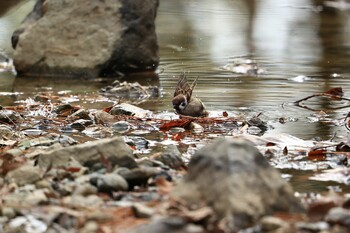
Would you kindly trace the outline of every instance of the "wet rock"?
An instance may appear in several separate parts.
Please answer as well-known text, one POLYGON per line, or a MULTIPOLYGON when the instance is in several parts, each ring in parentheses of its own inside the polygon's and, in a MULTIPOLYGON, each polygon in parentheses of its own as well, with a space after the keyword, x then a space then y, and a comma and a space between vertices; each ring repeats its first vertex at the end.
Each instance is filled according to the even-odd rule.
POLYGON ((102 110, 97 110, 92 113, 92 115, 96 124, 100 124, 107 125, 116 122, 115 117, 108 113, 102 110))
POLYGON ((22 118, 19 113, 16 112, 11 110, 2 109, 1 111, 0 109, 0 122, 12 124, 18 121, 22 120, 22 118))
POLYGON ((68 119, 77 119, 75 118, 80 119, 91 120, 90 113, 88 110, 82 109, 80 109, 78 110, 69 116, 68 115, 68 119))
POLYGON ((132 126, 129 122, 125 121, 119 121, 111 125, 111 128, 115 131, 119 133, 124 133, 128 131, 132 128, 132 126))
POLYGON ((117 174, 113 173, 112 174, 108 174, 95 176, 91 178, 91 183, 95 185, 97 188, 99 192, 103 192, 110 193, 116 191, 124 191, 128 190, 128 184, 126 180, 121 176, 117 174))
POLYGON ((150 117, 152 114, 152 112, 148 110, 145 110, 139 107, 129 104, 125 103, 121 103, 114 106, 113 107, 110 111, 109 113, 113 115, 125 115, 139 117, 141 118, 146 117, 150 117))
POLYGON ((150 144, 148 140, 142 137, 135 136, 131 136, 126 138, 125 137, 125 142, 129 145, 136 148, 137 150, 148 149, 150 144))
POLYGON ((146 185, 149 178, 158 174, 161 171, 157 168, 141 166, 140 167, 128 170, 124 169, 116 169, 115 173, 119 174, 120 175, 128 182, 129 186, 130 190, 131 189, 135 186, 141 186, 146 185))
POLYGON ((125 72, 130 72, 150 70, 155 70, 158 64, 158 48, 154 22, 158 5, 158 0, 148 0, 126 1, 122 0, 114 1, 110 0, 93 2, 82 0, 68 0, 63 3, 52 0, 39 0, 33 11, 26 19, 21 28, 13 33, 12 42, 15 49, 14 62, 17 71, 20 75, 41 76, 57 76, 92 77, 118 75, 120 71, 125 72))
POLYGON ((170 146, 166 146, 164 151, 159 154, 154 156, 153 158, 174 169, 178 169, 184 166, 184 163, 181 157, 181 154, 177 147, 178 146, 172 145, 168 145, 170 146))
POLYGON ((70 127, 77 130, 83 130, 88 126, 93 124, 93 121, 91 120, 90 120, 81 119, 77 120, 70 124, 70 127))
POLYGON ((229 63, 222 67, 225 70, 240 74, 253 75, 257 75, 265 73, 265 70, 259 67, 258 63, 256 61, 248 59, 242 58, 235 58, 229 63))
POLYGON ((46 167, 50 166, 57 167, 66 167, 71 157, 77 161, 84 166, 90 167, 97 163, 102 162, 100 161, 108 160, 111 166, 120 165, 118 166, 131 168, 138 167, 133 157, 133 153, 130 147, 124 142, 122 138, 118 137, 114 137, 112 138, 100 139, 94 141, 68 147, 55 149, 45 152, 39 153, 37 162, 40 167, 46 167))
POLYGON ((145 99, 151 97, 159 97, 160 93, 159 87, 155 86, 142 86, 137 82, 133 83, 129 83, 125 82, 121 83, 117 80, 111 85, 101 89, 100 94, 106 96, 111 97, 139 99, 145 99))
POLYGON ((226 139, 222 138, 217 140, 213 143, 197 151, 191 160, 189 166, 188 174, 182 182, 176 187, 172 195, 176 198, 184 199, 191 206, 195 205, 199 206, 203 202, 212 207, 219 218, 224 218, 227 223, 227 227, 232 230, 236 228, 240 229, 246 227, 254 223, 262 216, 271 214, 275 212, 301 212, 303 209, 298 199, 295 198, 291 186, 282 179, 280 174, 277 170, 270 166, 268 162, 254 146, 245 140, 235 139, 226 139))
POLYGON ((334 207, 336 208, 332 208, 328 213, 325 218, 325 220, 331 224, 338 224, 350 228, 350 210, 339 207, 334 207))
POLYGON ((40 180, 42 176, 42 172, 40 168, 31 166, 32 165, 23 165, 18 168, 7 173, 6 177, 5 178, 8 183, 15 183, 19 186, 22 186, 28 184, 32 184, 40 180))

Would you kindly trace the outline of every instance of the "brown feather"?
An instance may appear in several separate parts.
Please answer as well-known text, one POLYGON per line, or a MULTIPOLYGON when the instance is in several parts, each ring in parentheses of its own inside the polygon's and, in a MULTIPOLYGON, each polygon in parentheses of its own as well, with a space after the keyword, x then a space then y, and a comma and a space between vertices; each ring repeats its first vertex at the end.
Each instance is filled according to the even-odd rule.
POLYGON ((177 85, 177 86, 174 93, 174 97, 175 97, 180 94, 181 94, 185 95, 188 101, 191 99, 192 94, 193 90, 195 87, 197 83, 197 77, 193 82, 191 86, 190 86, 185 75, 183 74, 179 79, 177 85))

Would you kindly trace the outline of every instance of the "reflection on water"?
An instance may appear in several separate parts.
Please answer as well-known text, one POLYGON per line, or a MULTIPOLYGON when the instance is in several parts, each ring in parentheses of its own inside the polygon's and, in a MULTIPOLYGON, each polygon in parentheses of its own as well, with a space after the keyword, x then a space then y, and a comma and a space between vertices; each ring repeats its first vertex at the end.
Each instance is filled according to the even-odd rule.
MULTIPOLYGON (((184 72, 192 79, 199 76, 199 79, 195 94, 205 102, 210 111, 230 111, 254 115, 260 112, 275 128, 268 133, 277 133, 284 132, 306 139, 317 137, 324 139, 332 137, 334 133, 341 137, 346 135, 345 127, 308 122, 312 112, 284 104, 318 92, 322 92, 334 87, 342 86, 346 97, 350 98, 350 45, 347 41, 349 36, 349 13, 336 10, 320 11, 312 0, 213 0, 161 0, 157 20, 157 30, 160 47, 159 81, 164 93, 163 98, 145 103, 141 106, 158 112, 171 109, 170 102, 178 75, 184 72), (232 58, 241 56, 256 60, 268 73, 257 76, 248 76, 237 74, 221 69, 232 58), (279 117, 292 118, 296 121, 285 124, 277 123, 279 117)), ((70 89, 74 92, 93 93, 109 83, 90 81, 73 81, 18 79, 12 83, 13 79, 9 78, 10 74, 0 74, 0 91, 11 91, 24 92, 24 95, 1 98, 0 104, 6 105, 18 98, 24 98, 36 91, 37 87, 51 85, 58 89, 70 89)), ((24 12, 30 10, 34 0, 21 1, 14 7, 7 1, 0 2, 0 49, 11 55, 12 51, 9 46, 11 33, 25 16, 24 12)), ((342 109, 328 112, 331 118, 342 118, 350 110, 342 109)), ((329 109, 329 101, 320 101, 314 105, 320 109, 329 109)), ((142 82, 151 84, 153 78, 148 78, 142 82)))

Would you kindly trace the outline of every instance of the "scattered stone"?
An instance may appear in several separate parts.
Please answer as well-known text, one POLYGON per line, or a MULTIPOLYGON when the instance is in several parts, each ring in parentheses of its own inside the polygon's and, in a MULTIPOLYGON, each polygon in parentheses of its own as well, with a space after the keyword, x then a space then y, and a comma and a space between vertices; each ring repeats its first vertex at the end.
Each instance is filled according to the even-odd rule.
POLYGON ((100 94, 105 96, 112 97, 138 99, 146 99, 152 97, 159 97, 160 93, 159 87, 155 86, 141 86, 138 82, 132 83, 125 82, 121 83, 117 80, 115 81, 114 81, 112 85, 106 87, 101 89, 100 94))
POLYGON ((99 192, 103 192, 110 193, 116 191, 127 191, 128 189, 128 184, 126 180, 121 176, 117 174, 114 173, 110 174, 99 175, 91 178, 91 183, 96 186, 99 192))
POLYGON ((132 206, 135 213, 135 216, 139 218, 149 218, 153 215, 155 214, 155 210, 152 208, 140 203, 134 203, 132 206))
POLYGON ((336 208, 332 208, 328 213, 325 218, 325 220, 331 224, 338 224, 350 228, 350 210, 339 207, 334 207, 336 208))
POLYGON ((181 157, 181 154, 176 145, 169 145, 167 146, 166 146, 164 151, 159 154, 157 154, 154 156, 153 157, 154 159, 160 161, 164 164, 174 169, 178 169, 184 166, 184 163, 181 157))
POLYGON ((91 120, 79 119, 70 124, 70 127, 77 130, 83 130, 88 126, 93 124, 93 121, 91 120))
POLYGON ((68 115, 68 119, 76 119, 76 118, 80 119, 91 120, 90 112, 88 110, 84 109, 80 109, 78 110, 69 116, 68 115))
POLYGON ((56 76, 82 77, 115 76, 122 72, 131 72, 151 70, 155 70, 159 61, 157 40, 154 23, 159 0, 140 0, 131 2, 121 0, 115 1, 109 0, 101 2, 87 2, 83 0, 69 0, 61 4, 54 0, 40 0, 19 29, 15 31, 12 37, 12 44, 15 49, 14 62, 16 69, 20 76, 56 76))
POLYGON ((317 222, 300 222, 296 223, 296 226, 299 231, 304 232, 304 231, 309 232, 326 232, 330 229, 330 225, 326 222, 321 221, 317 222))
POLYGON ((150 144, 148 140, 143 137, 135 136, 130 136, 125 138, 125 142, 129 145, 136 148, 137 150, 148 149, 150 144))
POLYGON ((95 195, 84 196, 78 195, 71 195, 73 196, 68 196, 64 198, 63 199, 63 204, 64 204, 73 208, 83 208, 87 207, 91 208, 98 207, 102 206, 104 202, 103 201, 101 198, 95 195))
POLYGON ((201 203, 205 203, 213 208, 219 218, 224 218, 227 223, 228 230, 241 229, 255 223, 262 216, 271 214, 275 212, 302 212, 303 209, 299 200, 295 198, 292 188, 286 181, 281 178, 281 174, 268 163, 268 162, 254 146, 245 140, 234 139, 218 139, 213 143, 197 151, 190 162, 188 173, 184 180, 175 189, 172 195, 176 198, 183 200, 190 206, 200 206, 201 203))
POLYGON ((7 173, 6 177, 5 178, 8 183, 12 182, 17 184, 18 186, 22 186, 28 184, 32 184, 40 180, 42 176, 42 172, 40 168, 36 167, 34 167, 31 165, 23 165, 18 168, 7 173))
POLYGON ((86 196, 94 194, 97 194, 98 190, 97 191, 97 187, 94 186, 89 183, 83 183, 85 184, 80 184, 76 186, 75 190, 73 191, 73 195, 77 195, 86 196))
POLYGON ((79 230, 79 233, 98 233, 100 228, 99 227, 98 223, 95 221, 89 221, 85 223, 84 227, 79 230))
POLYGON ((57 143, 62 146, 68 146, 72 145, 77 144, 77 141, 70 137, 66 135, 62 135, 54 133, 51 133, 44 136, 22 141, 19 143, 18 147, 24 150, 33 147, 48 147, 53 145, 57 143))
POLYGON ((253 60, 242 58, 236 58, 231 61, 231 62, 227 64, 222 67, 225 71, 226 70, 230 71, 234 73, 250 75, 258 75, 262 74, 266 72, 264 69, 260 68, 257 62, 253 60))
POLYGON ((190 126, 191 132, 195 134, 199 134, 204 132, 204 128, 200 125, 196 123, 192 122, 191 121, 190 126))
POLYGON ((46 191, 48 190, 42 189, 36 189, 34 185, 27 185, 17 189, 16 193, 11 193, 7 195, 2 198, 3 200, 4 205, 13 205, 15 202, 17 207, 18 205, 18 208, 29 207, 47 203, 48 199, 47 195, 46 197, 46 191))
POLYGON ((200 226, 193 224, 189 224, 183 219, 179 217, 167 217, 169 218, 164 218, 153 220, 151 223, 142 225, 133 229, 127 230, 129 231, 125 231, 122 233, 166 233, 164 232, 171 233, 202 233, 206 231, 200 226))
POLYGON ((1 216, 8 217, 6 218, 11 219, 15 217, 17 216, 15 215, 17 215, 15 210, 13 208, 9 207, 1 207, 0 212, 1 212, 1 216))
POLYGON ((141 118, 151 117, 152 116, 152 112, 148 110, 145 110, 141 108, 134 105, 129 104, 125 103, 121 103, 114 106, 113 107, 110 111, 109 113, 112 115, 124 115, 133 116, 141 118))
POLYGON ((159 172, 160 174, 160 170, 157 168, 141 166, 140 167, 128 170, 117 170, 117 173, 126 179, 129 185, 130 190, 131 189, 135 186, 142 186, 146 185, 149 178, 158 174, 159 172))
POLYGON ((12 124, 21 120, 22 120, 22 118, 19 113, 16 112, 11 110, 2 109, 1 111, 0 109, 0 122, 12 124))
POLYGON ((98 124, 106 125, 114 123, 116 121, 114 116, 102 110, 97 110, 92 113, 92 115, 94 118, 95 123, 98 124))
POLYGON ((119 121, 111 125, 111 128, 115 131, 119 133, 125 133, 129 131, 132 127, 132 126, 129 122, 125 121, 119 121))
POLYGON ((261 219, 260 220, 261 230, 264 232, 273 232, 278 229, 280 228, 284 228, 288 226, 288 223, 279 218, 271 216, 266 216, 261 219))
POLYGON ((137 167, 137 163, 135 161, 133 157, 133 153, 130 147, 124 142, 122 138, 118 137, 109 138, 96 140, 91 142, 87 142, 82 144, 71 146, 63 148, 55 149, 45 152, 39 153, 37 162, 40 167, 48 168, 48 166, 57 167, 66 167, 71 157, 77 161, 84 166, 90 167, 99 162, 103 161, 108 160, 112 167, 118 165, 122 167, 126 167, 131 168, 137 167))

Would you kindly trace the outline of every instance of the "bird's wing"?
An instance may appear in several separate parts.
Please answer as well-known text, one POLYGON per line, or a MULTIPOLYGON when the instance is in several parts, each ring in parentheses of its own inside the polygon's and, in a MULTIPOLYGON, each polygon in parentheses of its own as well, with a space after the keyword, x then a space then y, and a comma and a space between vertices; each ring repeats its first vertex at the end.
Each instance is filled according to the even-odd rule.
POLYGON ((181 94, 185 95, 188 100, 191 98, 193 89, 195 88, 197 81, 198 77, 196 80, 195 79, 191 86, 189 84, 185 75, 183 74, 179 79, 177 85, 177 86, 174 93, 174 97, 180 94, 181 94))

